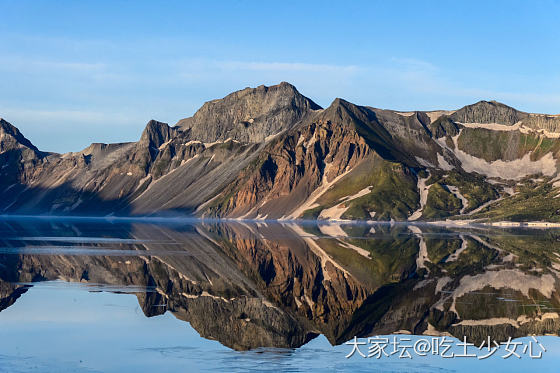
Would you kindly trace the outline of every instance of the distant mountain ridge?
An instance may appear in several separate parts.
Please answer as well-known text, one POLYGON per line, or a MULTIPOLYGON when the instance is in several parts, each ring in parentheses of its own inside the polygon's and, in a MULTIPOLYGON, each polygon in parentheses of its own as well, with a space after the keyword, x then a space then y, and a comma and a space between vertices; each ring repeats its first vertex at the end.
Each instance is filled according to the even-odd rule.
POLYGON ((248 88, 206 103, 192 117, 181 120, 174 126, 153 120, 148 123, 138 142, 115 144, 92 144, 81 152, 61 154, 41 152, 7 121, 0 120, 0 214, 116 215, 187 215, 253 219, 416 220, 464 219, 482 221, 504 220, 523 221, 537 220, 560 221, 560 181, 558 163, 560 156, 560 116, 526 113, 494 101, 483 101, 452 111, 427 111, 401 112, 356 105, 338 98, 324 110, 287 82, 275 86, 248 88))

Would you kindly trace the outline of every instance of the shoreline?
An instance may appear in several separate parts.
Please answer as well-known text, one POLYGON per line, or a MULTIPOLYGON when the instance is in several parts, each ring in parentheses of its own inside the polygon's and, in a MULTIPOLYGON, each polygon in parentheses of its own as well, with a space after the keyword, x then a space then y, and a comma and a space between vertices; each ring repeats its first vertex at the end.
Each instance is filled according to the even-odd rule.
POLYGON ((560 228, 560 222, 536 221, 521 222, 509 221, 483 222, 478 222, 474 220, 439 220, 435 221, 409 220, 394 220, 386 221, 364 220, 334 219, 316 219, 312 220, 300 219, 257 219, 235 218, 209 218, 190 216, 108 216, 66 215, 36 215, 0 214, 0 220, 13 220, 26 219, 49 220, 82 220, 105 221, 110 222, 115 221, 176 223, 187 222, 242 222, 292 224, 296 223, 324 225, 332 224, 349 225, 355 224, 376 225, 430 225, 448 227, 483 227, 506 228, 531 228, 535 229, 560 228))

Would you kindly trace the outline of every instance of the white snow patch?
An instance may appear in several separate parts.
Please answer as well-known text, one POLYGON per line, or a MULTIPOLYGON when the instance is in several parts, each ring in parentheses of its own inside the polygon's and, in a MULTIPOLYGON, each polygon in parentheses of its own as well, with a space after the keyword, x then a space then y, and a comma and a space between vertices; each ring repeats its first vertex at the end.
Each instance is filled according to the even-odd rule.
POLYGON ((551 222, 541 221, 537 221, 533 222, 527 222, 526 225, 527 227, 540 228, 545 228, 556 227, 554 228, 560 227, 560 223, 551 222))
POLYGON ((320 258, 322 267, 323 275, 323 281, 330 281, 331 278, 327 269, 326 264, 330 262, 333 266, 341 271, 346 276, 350 275, 346 270, 333 260, 314 240, 311 236, 298 226, 294 224, 287 225, 306 242, 311 250, 315 255, 320 258))
POLYGON ((73 210, 77 208, 83 201, 80 197, 70 208, 70 210, 73 210))
POLYGON ((513 125, 507 125, 495 123, 467 123, 457 122, 457 123, 469 128, 480 128, 498 131, 516 131, 521 130, 521 122, 518 122, 513 125))
POLYGON ((315 304, 311 298, 306 294, 304 295, 304 299, 310 308, 313 308, 315 304))
POLYGON ((407 330, 402 329, 400 330, 399 330, 393 333, 394 334, 398 334, 409 335, 413 334, 411 332, 407 330))
POLYGON ((329 236, 334 237, 346 237, 348 236, 345 231, 341 228, 340 224, 332 223, 334 224, 319 224, 318 227, 321 232, 322 233, 329 236))
POLYGON ((278 132, 280 133, 270 135, 264 138, 265 142, 268 142, 273 139, 280 135, 280 134, 284 132, 278 132))
POLYGON ((343 197, 339 200, 343 201, 350 201, 358 198, 368 194, 370 193, 373 186, 369 186, 365 188, 354 194, 349 196, 343 197))
POLYGON ((227 299, 223 297, 217 296, 210 294, 206 291, 204 291, 199 295, 188 294, 184 292, 180 293, 185 297, 190 299, 194 299, 202 297, 208 297, 212 298, 216 300, 220 300, 225 302, 228 303, 230 302, 230 299, 227 299))
POLYGON ((305 202, 303 203, 288 216, 287 217, 283 217, 279 220, 291 219, 295 219, 299 217, 304 212, 309 209, 317 206, 316 202, 318 198, 322 196, 329 188, 337 182, 343 177, 347 175, 351 170, 347 169, 341 174, 334 178, 332 181, 328 182, 326 176, 329 170, 332 165, 331 163, 327 163, 324 170, 322 184, 318 188, 314 190, 305 202))
POLYGON ((511 253, 509 253, 509 254, 503 257, 502 262, 513 262, 516 257, 517 256, 511 253))
POLYGON ((147 174, 147 176, 139 180, 138 184, 135 190, 136 190, 142 186, 148 179, 152 178, 152 175, 151 174, 147 174))
POLYGON ((352 244, 338 240, 342 246, 355 251, 359 254, 369 259, 369 255, 370 255, 369 251, 366 250, 362 248, 352 244))
POLYGON ((530 275, 518 270, 502 270, 500 271, 491 271, 481 274, 473 276, 467 275, 462 278, 459 285, 453 292, 453 303, 450 309, 456 313, 455 305, 456 299, 468 293, 483 289, 488 286, 495 289, 506 288, 519 291, 528 298, 530 289, 535 289, 547 298, 550 298, 555 289, 555 279, 552 275, 548 274, 541 276, 536 276, 530 275))
POLYGON ((451 262, 457 260, 461 253, 467 249, 468 243, 464 238, 462 235, 460 237, 462 241, 461 247, 447 258, 446 263, 451 262))
POLYGON ((436 167, 430 162, 429 161, 417 156, 415 156, 416 161, 421 165, 425 167, 434 168, 436 167))
POLYGON ((165 142, 159 146, 158 150, 161 150, 165 148, 171 141, 170 139, 169 141, 165 142))
POLYGON ((543 136, 549 138, 560 138, 560 133, 554 132, 550 132, 545 129, 536 129, 524 126, 522 122, 518 122, 513 125, 507 125, 495 123, 466 123, 456 122, 462 125, 469 128, 482 128, 497 131, 519 131, 525 134, 530 134, 543 136))
POLYGON ((230 138, 225 139, 227 140, 222 141, 218 141, 206 143, 203 143, 203 145, 207 148, 211 147, 217 144, 221 144, 226 143, 230 141, 235 141, 230 138))
POLYGON ((531 152, 525 154, 522 158, 511 161, 496 160, 490 163, 483 159, 475 157, 463 151, 458 148, 458 138, 460 134, 452 138, 455 146, 454 152, 457 158, 461 161, 462 167, 466 172, 476 172, 491 177, 497 177, 507 179, 517 180, 529 175, 540 173, 547 176, 552 176, 557 172, 556 161, 553 157, 552 153, 548 153, 536 161, 531 161, 531 152))
POLYGON ((516 193, 514 189, 515 188, 509 187, 505 187, 503 188, 504 192, 505 192, 511 196, 515 195, 516 193))
MULTIPOLYGON (((505 197, 501 197, 494 200, 491 200, 485 203, 473 210, 466 214, 468 215, 472 215, 481 211, 488 206, 497 202, 501 201, 505 197)), ((512 195, 514 194, 513 192, 512 195)))
POLYGON ((456 111, 448 111, 442 110, 438 110, 436 111, 426 112, 426 114, 430 119, 430 123, 432 123, 436 121, 437 119, 443 115, 450 115, 454 113, 456 111))
POLYGON ((559 314, 555 312, 547 312, 539 316, 533 317, 535 318, 530 318, 525 315, 521 315, 517 318, 517 322, 520 324, 524 324, 533 321, 539 321, 541 322, 547 319, 555 319, 560 318, 559 314))
MULTIPOLYGON (((269 198, 267 197, 265 197, 260 203, 249 210, 248 212, 243 215, 238 217, 238 219, 245 219, 251 216, 252 214, 253 216, 256 211, 257 213, 257 218, 255 219, 259 219, 259 217, 261 214, 262 213, 258 212, 260 208, 262 208, 265 204, 269 202, 269 198)), ((268 215, 269 214, 265 215, 268 216, 268 215)))
POLYGON ((435 292, 438 293, 442 291, 446 284, 450 282, 452 280, 450 277, 444 276, 446 277, 441 277, 438 281, 436 285, 435 292))
POLYGON ((432 186, 426 186, 426 181, 429 179, 430 175, 428 174, 427 178, 422 178, 418 177, 417 187, 418 187, 420 195, 420 207, 418 210, 414 211, 412 215, 410 216, 408 220, 413 221, 419 219, 421 216, 424 208, 426 204, 428 195, 429 189, 432 186))
POLYGON ((419 282, 414 286, 413 290, 417 290, 422 288, 432 282, 434 281, 431 279, 424 279, 419 282))
POLYGON ((427 324, 427 328, 423 333, 423 335, 434 336, 442 337, 440 336, 442 336, 455 338, 448 332, 441 332, 436 329, 433 325, 428 322, 427 324))
MULTIPOLYGON (((495 245, 491 244, 488 242, 484 240, 479 236, 474 234, 471 234, 470 237, 483 245, 487 247, 495 250, 499 252, 502 252, 502 249, 495 245)), ((519 224, 518 222, 517 224, 519 224)))
POLYGON ((318 217, 320 219, 340 219, 340 218, 346 211, 350 207, 345 207, 343 202, 330 208, 324 209, 321 212, 318 217))
POLYGON ((315 130, 310 140, 304 143, 305 148, 307 149, 314 144, 317 140, 317 131, 315 130))
POLYGON ((519 325, 516 320, 508 318, 488 318, 490 319, 472 320, 463 320, 457 324, 453 324, 456 325, 477 326, 478 325, 491 325, 510 324, 517 328, 519 327, 519 325))
POLYGON ((452 170, 454 167, 448 163, 445 159, 441 154, 437 153, 437 158, 439 166, 439 168, 440 168, 447 171, 452 170))
POLYGON ((462 206, 462 207, 459 213, 462 214, 463 214, 465 210, 468 206, 468 201, 460 192, 457 186, 445 185, 454 195, 456 197, 461 200, 462 206))
POLYGON ((324 209, 321 212, 318 217, 320 219, 331 219, 335 220, 340 219, 343 214, 350 207, 345 206, 346 203, 353 200, 368 194, 371 190, 371 186, 363 189, 353 195, 343 197, 339 200, 343 202, 334 206, 330 208, 324 209))
POLYGON ((417 269, 421 268, 425 268, 429 273, 429 270, 424 263, 429 262, 429 261, 426 243, 424 239, 421 230, 416 226, 412 225, 407 228, 414 233, 420 240, 418 256, 416 261, 417 269))

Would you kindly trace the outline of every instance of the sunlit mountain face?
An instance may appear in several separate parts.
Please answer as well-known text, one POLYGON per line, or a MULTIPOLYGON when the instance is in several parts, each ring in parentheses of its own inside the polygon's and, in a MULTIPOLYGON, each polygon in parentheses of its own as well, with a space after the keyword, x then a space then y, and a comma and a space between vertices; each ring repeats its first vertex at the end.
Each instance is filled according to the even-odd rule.
POLYGON ((25 215, 124 216, 192 216, 208 218, 339 220, 366 221, 439 221, 449 219, 464 221, 529 223, 560 226, 560 177, 558 163, 560 156, 560 116, 523 112, 495 101, 482 101, 453 110, 403 112, 353 104, 337 98, 324 110, 285 81, 278 85, 244 89, 206 103, 191 117, 180 120, 173 126, 153 120, 149 120, 138 142, 110 144, 94 143, 79 152, 62 154, 44 152, 37 148, 12 124, 0 118, 0 213, 25 215))

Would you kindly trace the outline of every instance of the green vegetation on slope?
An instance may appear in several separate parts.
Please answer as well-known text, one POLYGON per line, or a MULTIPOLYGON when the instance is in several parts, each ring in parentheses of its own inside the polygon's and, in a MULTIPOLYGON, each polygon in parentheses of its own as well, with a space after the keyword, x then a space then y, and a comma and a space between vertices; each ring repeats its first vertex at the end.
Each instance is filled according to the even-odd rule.
POLYGON ((416 178, 410 170, 401 164, 378 159, 372 162, 364 162, 349 174, 338 182, 320 197, 317 202, 320 206, 305 211, 303 217, 308 218, 317 218, 322 210, 343 203, 347 209, 341 218, 348 219, 372 219, 371 213, 375 212, 373 219, 378 220, 405 220, 419 205, 419 198, 416 183, 416 178), (354 194, 369 187, 371 192, 360 197, 344 203, 341 199, 354 194))
POLYGON ((462 240, 458 238, 452 239, 447 237, 445 238, 434 238, 426 237, 424 238, 426 245, 427 251, 430 262, 437 264, 441 262, 451 254, 460 249, 462 242, 462 240))
POLYGON ((477 208, 487 202, 495 199, 499 197, 499 194, 495 186, 485 181, 481 175, 467 173, 455 170, 451 171, 434 171, 426 183, 428 185, 438 183, 447 185, 456 186, 461 194, 468 200, 468 205, 464 212, 467 213, 477 208))
POLYGON ((435 219, 447 217, 453 215, 457 215, 461 209, 462 205, 461 201, 443 185, 439 183, 434 183, 430 188, 428 195, 426 204, 422 216, 427 219, 435 219))
POLYGON ((560 150, 560 141, 557 139, 547 138, 542 135, 532 134, 525 134, 518 131, 497 131, 480 128, 463 128, 462 132, 458 139, 458 148, 476 157, 484 159, 489 162, 497 160, 512 160, 520 158, 532 151, 530 159, 534 160, 538 159, 550 152, 557 154, 560 150))
POLYGON ((560 222, 560 197, 556 198, 560 193, 559 189, 552 186, 546 178, 544 181, 539 183, 530 180, 526 180, 522 183, 518 183, 516 190, 516 194, 493 204, 479 213, 472 215, 472 218, 490 221, 515 221, 519 222, 528 221, 537 221, 560 222))

